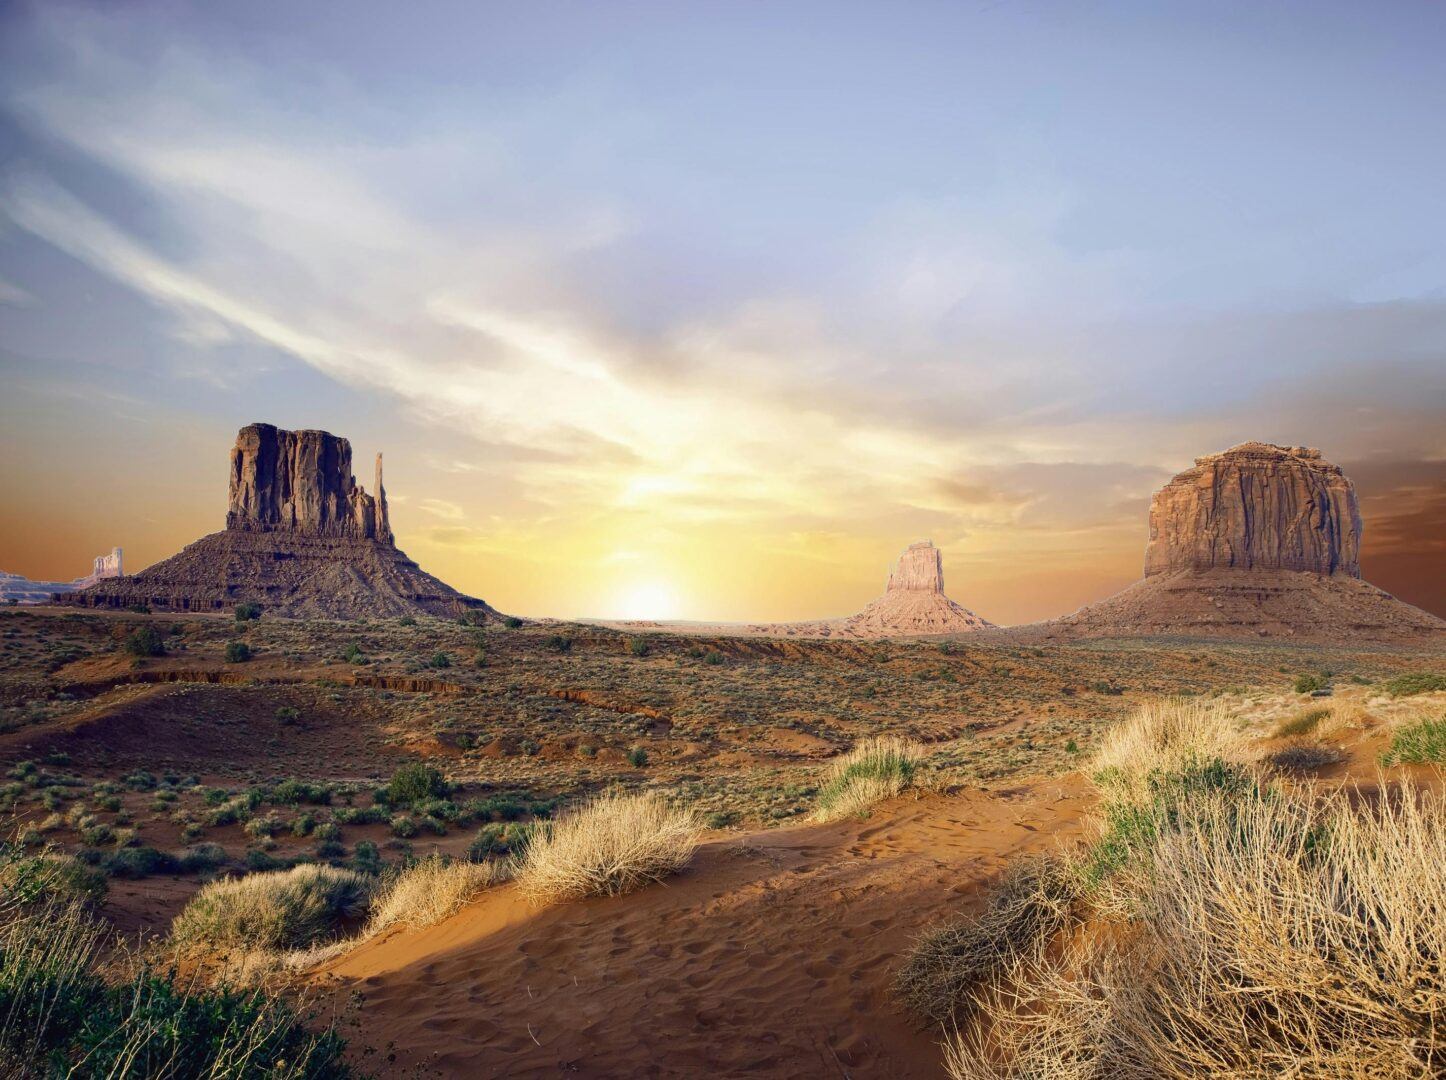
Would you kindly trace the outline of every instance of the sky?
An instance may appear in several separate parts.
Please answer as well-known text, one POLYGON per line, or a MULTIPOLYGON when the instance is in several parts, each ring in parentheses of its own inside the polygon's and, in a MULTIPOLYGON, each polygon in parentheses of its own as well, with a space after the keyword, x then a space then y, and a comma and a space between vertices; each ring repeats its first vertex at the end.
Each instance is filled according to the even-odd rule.
POLYGON ((1364 576, 1411 602, 1446 615, 1446 64, 1446 6, 1434 3, 1125 3, 1031 0, 936 3, 278 3, 174 3, 0 5, 0 570, 51 580, 75 578, 116 544, 134 572, 224 524, 228 452, 238 427, 258 421, 347 435, 361 468, 381 449, 398 544, 446 582, 520 615, 775 620, 847 615, 878 594, 899 551, 926 536, 943 548, 949 595, 998 624, 1054 617, 1111 593, 1140 576, 1150 493, 1197 457, 1252 439, 1318 447, 1356 481, 1365 521, 1364 576))

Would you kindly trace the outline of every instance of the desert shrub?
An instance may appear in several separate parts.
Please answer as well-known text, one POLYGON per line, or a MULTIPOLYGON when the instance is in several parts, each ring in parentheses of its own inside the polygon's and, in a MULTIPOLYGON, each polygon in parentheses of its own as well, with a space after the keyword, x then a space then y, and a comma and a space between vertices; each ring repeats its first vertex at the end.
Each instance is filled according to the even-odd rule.
POLYGON ((818 794, 814 816, 816 820, 824 821, 862 812, 875 803, 896 796, 910 786, 923 753, 921 746, 893 736, 879 736, 860 740, 853 749, 830 763, 827 777, 818 794))
POLYGON ((1295 693, 1300 694, 1312 693, 1327 688, 1328 682, 1326 676, 1320 673, 1303 673, 1298 675, 1294 681, 1293 688, 1295 693))
POLYGON ((1446 674, 1419 672, 1413 672, 1393 677, 1385 683, 1385 690, 1393 696, 1408 696, 1431 692, 1446 691, 1446 674))
POLYGON ((1300 712, 1279 722, 1272 733, 1277 737, 1291 737, 1309 734, 1319 726, 1320 722, 1330 716, 1332 711, 1329 707, 1314 707, 1300 712))
POLYGON ((552 651, 559 653, 565 653, 570 651, 573 643, 571 638, 565 636, 560 634, 551 634, 545 640, 545 647, 552 651))
POLYGON ((488 617, 486 613, 480 610, 467 610, 457 617, 457 624, 469 627, 483 627, 487 625, 488 617))
POLYGON ((278 723, 284 726, 291 726, 295 725, 299 722, 300 712, 296 707, 290 706, 281 706, 276 709, 275 716, 278 723))
POLYGON ((513 822, 494 822, 481 826, 469 847, 468 856, 474 863, 502 856, 516 855, 524 850, 533 830, 533 825, 513 822))
POLYGON ((647 765, 649 758, 646 748, 640 745, 636 745, 629 750, 627 755, 627 759, 632 766, 641 768, 647 765))
POLYGON ((953 1041, 948 1064, 954 1077, 1193 1077, 1411 1077, 1440 1075, 1446 1064, 1446 971, 1436 959, 1446 954, 1446 805, 1440 796, 1406 788, 1370 806, 1352 806, 1348 792, 1311 799, 1201 799, 1175 832, 1160 839, 1147 864, 1128 869, 1110 884, 1131 916, 1070 940, 1058 955, 1029 958, 1012 973, 1008 984, 975 996, 982 1018, 953 1041))
POLYGON ((1283 748, 1275 752, 1267 759, 1271 765, 1278 769, 1288 771, 1309 771, 1340 762, 1345 756, 1344 752, 1337 748, 1320 744, 1303 743, 1283 748))
POLYGON ((644 637, 633 637, 629 644, 629 654, 635 657, 645 657, 649 654, 650 648, 649 643, 644 637))
POLYGON ((690 861, 702 828, 691 811, 672 806, 660 795, 652 792, 639 795, 606 794, 535 828, 516 875, 521 891, 535 902, 561 901, 599 895, 620 895, 678 872, 690 861))
POLYGON ((172 940, 181 950, 283 949, 309 946, 335 933, 343 920, 358 917, 366 910, 374 880, 353 871, 314 865, 300 865, 286 871, 255 873, 245 877, 220 879, 203 886, 172 924, 172 940))
POLYGON ((405 615, 398 620, 398 625, 405 627, 415 627, 417 624, 417 619, 411 615, 405 615))
POLYGON ((164 640, 161 635, 154 627, 147 625, 134 630, 125 638, 124 645, 125 651, 131 655, 140 658, 165 655, 166 651, 164 640))
POLYGON ((137 879, 162 874, 176 874, 181 868, 180 862, 175 856, 148 846, 120 849, 106 856, 101 863, 106 873, 115 877, 137 879))
POLYGON ((420 762, 413 762, 402 765, 396 769, 388 785, 387 791, 389 803, 393 805, 406 805, 447 796, 449 788, 439 771, 420 762))
POLYGON ((368 840, 360 840, 355 846, 352 857, 352 868, 360 872, 370 874, 380 874, 384 865, 378 847, 375 842, 368 840))
POLYGON ((416 819, 406 814, 399 814, 390 819, 389 826, 391 833, 398 838, 407 839, 415 837, 420 830, 416 819))
POLYGON ((182 853, 179 862, 182 870, 190 872, 203 872, 218 869, 228 862, 224 849, 218 843, 206 842, 192 846, 182 853))
POLYGON ((1079 893, 1078 879, 1060 857, 1049 855, 1026 856, 1011 864, 1002 880, 988 893, 983 911, 928 930, 913 944, 895 980, 895 990, 906 1006, 936 1022, 951 1022, 976 992, 991 980, 1005 975, 1019 957, 1037 953, 1070 923, 1079 893))
POLYGON ((722 653, 716 650, 709 650, 704 654, 703 659, 704 663, 711 666, 717 666, 723 664, 725 659, 722 653))
POLYGON ((523 626, 523 621, 521 618, 515 617, 509 617, 504 620, 504 625, 510 629, 517 629, 523 626))
POLYGON ((0 843, 0 913, 16 906, 28 906, 39 902, 73 904, 95 904, 103 900, 107 890, 107 881, 103 873, 54 848, 47 848, 37 852, 27 852, 17 844, 0 843))
POLYGON ((249 645, 242 641, 231 641, 225 646, 224 658, 226 663, 241 663, 249 661, 253 654, 249 645))
POLYGON ((363 651, 358 643, 353 642, 347 645, 341 652, 340 657, 344 662, 355 665, 363 663, 365 658, 363 651))
POLYGON ((1381 757, 1382 764, 1389 766, 1404 764, 1446 764, 1446 715, 1436 719, 1423 718, 1399 727, 1393 732, 1391 743, 1381 757))
POLYGON ((74 905, 52 904, 0 922, 0 1070, 15 1076, 178 1078, 270 1076, 301 1080, 338 1080, 351 1074, 342 1058, 343 1042, 334 1032, 310 1033, 286 1006, 261 994, 235 991, 180 989, 171 978, 145 970, 111 985, 97 971, 105 943, 103 927, 74 905))
POLYGON ((393 875, 381 885, 373 902, 369 919, 364 932, 369 936, 382 932, 394 926, 426 927, 442 921, 464 906, 479 890, 508 879, 510 871, 505 864, 494 860, 482 863, 452 861, 437 855, 431 855, 393 875))
POLYGON ((428 665, 434 669, 446 669, 452 667, 452 660, 450 654, 439 651, 432 656, 428 665))
POLYGON ((242 602, 234 606, 234 617, 237 624, 259 619, 261 616, 262 610, 259 604, 248 602, 242 602))

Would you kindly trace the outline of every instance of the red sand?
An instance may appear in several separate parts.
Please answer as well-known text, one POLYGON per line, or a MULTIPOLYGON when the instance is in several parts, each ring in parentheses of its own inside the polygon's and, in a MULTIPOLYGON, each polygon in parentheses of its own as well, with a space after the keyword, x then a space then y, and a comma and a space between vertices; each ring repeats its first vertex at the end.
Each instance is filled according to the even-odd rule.
POLYGON ((888 990, 902 952, 921 928, 966 908, 1012 857, 1076 834, 1089 799, 1079 778, 1069 777, 995 796, 978 793, 899 801, 879 807, 870 818, 716 839, 702 846, 686 874, 628 896, 531 909, 509 885, 495 889, 443 924, 419 931, 401 931, 363 946, 330 965, 339 1004, 355 990, 364 995, 352 1043, 396 1054, 394 1068, 418 1067, 447 1076, 658 1076, 684 1073, 775 1076, 938 1077, 942 1069, 936 1034, 899 1010, 888 990))

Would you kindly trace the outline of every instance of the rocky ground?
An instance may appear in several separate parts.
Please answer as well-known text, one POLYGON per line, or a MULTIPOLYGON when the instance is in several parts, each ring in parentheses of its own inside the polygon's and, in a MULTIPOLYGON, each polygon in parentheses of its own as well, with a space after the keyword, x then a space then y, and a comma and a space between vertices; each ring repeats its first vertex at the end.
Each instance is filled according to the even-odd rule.
POLYGON ((10 775, 0 794, 19 826, 139 881, 114 893, 115 918, 139 929, 160 928, 196 885, 195 874, 156 880, 136 850, 174 854, 218 844, 224 864, 259 867, 297 858, 354 859, 358 844, 375 844, 380 859, 391 862, 434 849, 461 854, 484 832, 505 845, 506 823, 605 788, 663 788, 700 809, 714 829, 765 828, 798 822, 810 807, 822 763, 863 735, 888 731, 928 743, 932 781, 942 790, 997 791, 1070 773, 1100 733, 1144 699, 1173 694, 1239 695, 1287 692, 1303 673, 1344 685, 1377 684, 1405 671, 1441 669, 1441 652, 1156 639, 1031 646, 979 641, 844 643, 625 633, 569 624, 472 626, 431 618, 336 622, 12 608, 0 611, 0 764, 10 775), (456 789, 429 813, 392 814, 374 794, 402 763, 420 760, 436 765, 456 789), (149 898, 130 911, 128 888, 149 898))

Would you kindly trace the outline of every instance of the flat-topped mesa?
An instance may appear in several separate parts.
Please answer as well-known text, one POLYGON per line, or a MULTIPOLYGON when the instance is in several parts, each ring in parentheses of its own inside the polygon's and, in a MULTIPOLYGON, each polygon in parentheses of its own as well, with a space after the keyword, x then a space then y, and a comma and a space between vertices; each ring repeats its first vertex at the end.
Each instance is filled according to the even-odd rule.
POLYGON ((910 591, 943 594, 944 588, 941 551, 928 539, 910 545, 903 553, 889 576, 886 592, 910 591))
POLYGON ((1289 570, 1360 578, 1359 555, 1362 527, 1355 490, 1340 468, 1323 460, 1319 450, 1250 441, 1222 452, 1197 458, 1194 466, 1176 476, 1152 498, 1144 573, 1146 577, 1184 571, 1235 570, 1289 570))
POLYGON ((382 454, 376 460, 376 495, 368 494, 352 474, 351 446, 348 440, 320 430, 289 431, 259 422, 242 428, 232 449, 226 529, 230 531, 264 532, 287 531, 309 536, 375 540, 389 545, 393 542, 382 479, 382 454))

